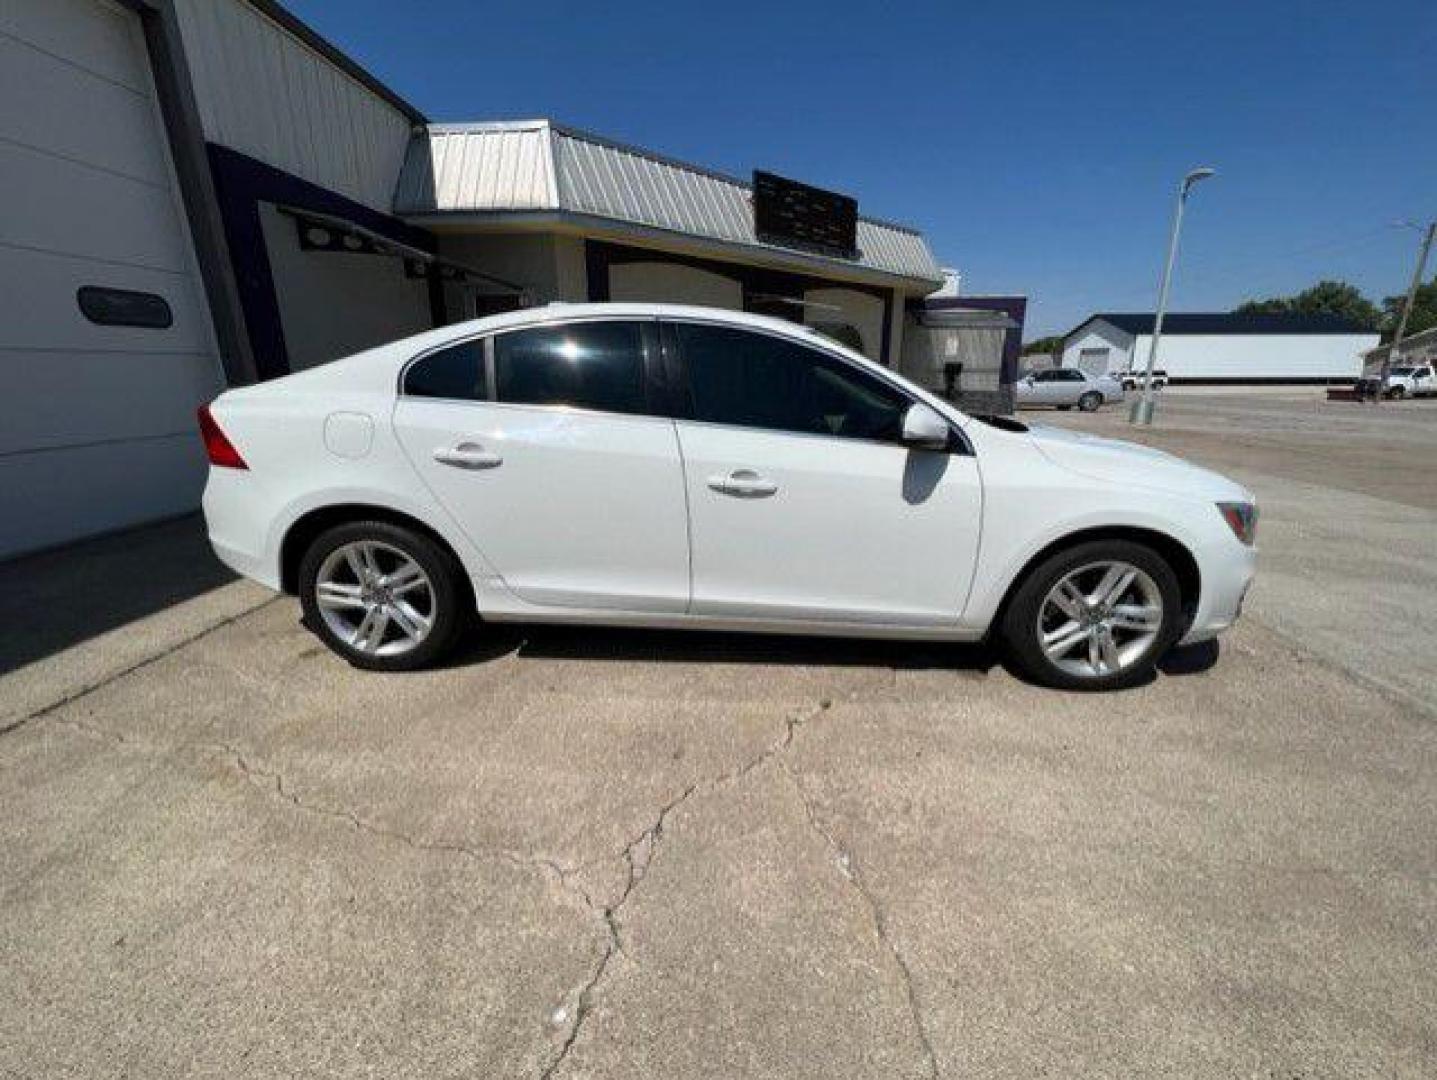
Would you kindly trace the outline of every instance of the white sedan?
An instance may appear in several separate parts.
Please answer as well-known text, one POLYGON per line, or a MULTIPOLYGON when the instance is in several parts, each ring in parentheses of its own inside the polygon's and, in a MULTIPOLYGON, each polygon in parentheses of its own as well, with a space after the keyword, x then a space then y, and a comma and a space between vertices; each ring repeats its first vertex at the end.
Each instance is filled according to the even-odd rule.
POLYGON ((1016 402, 1021 406, 1050 406, 1065 410, 1074 406, 1085 412, 1095 411, 1105 403, 1122 401, 1124 396, 1124 384, 1110 375, 1094 376, 1075 368, 1053 368, 1030 373, 1018 381, 1015 390, 1016 402))
POLYGON ((211 465, 203 503, 213 549, 235 571, 301 598, 306 625, 338 654, 364 669, 403 670, 434 663, 472 620, 625 625, 997 642, 1027 676, 1056 687, 1117 688, 1145 679, 1170 645, 1210 638, 1233 623, 1254 570, 1254 499, 1234 482, 1149 449, 968 415, 802 325, 694 306, 551 305, 434 330, 280 380, 228 391, 199 414, 211 465))

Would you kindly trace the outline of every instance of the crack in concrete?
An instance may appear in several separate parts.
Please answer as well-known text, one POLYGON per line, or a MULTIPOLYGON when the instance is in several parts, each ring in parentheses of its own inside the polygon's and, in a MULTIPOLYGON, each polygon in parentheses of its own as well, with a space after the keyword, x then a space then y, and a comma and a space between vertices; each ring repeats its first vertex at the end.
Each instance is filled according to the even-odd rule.
POLYGON ((282 774, 265 770, 251 764, 240 751, 224 744, 208 743, 204 744, 185 744, 190 748, 217 751, 229 757, 246 779, 263 790, 267 789, 292 806, 304 812, 341 821, 366 834, 400 843, 420 852, 457 855, 478 863, 493 860, 503 861, 519 869, 553 877, 563 889, 590 905, 591 901, 586 891, 572 881, 575 870, 551 856, 498 847, 482 847, 450 841, 423 840, 404 832, 374 823, 345 808, 328 806, 303 799, 299 794, 286 787, 282 774))
POLYGON ((616 902, 600 906, 577 878, 578 868, 566 866, 552 856, 519 852, 503 848, 477 848, 459 843, 426 841, 369 822, 351 811, 307 802, 285 787, 282 774, 268 772, 250 765, 241 753, 222 744, 206 744, 212 749, 221 749, 228 753, 247 780, 269 790, 299 810, 346 822, 359 831, 405 844, 415 850, 458 855, 480 863, 487 857, 502 859, 525 871, 552 875, 562 889, 579 899, 586 908, 600 917, 608 939, 590 977, 579 990, 572 1024, 554 1060, 541 1072, 541 1080, 548 1080, 568 1056, 593 1005, 593 997, 615 954, 623 951, 616 914, 646 872, 649 859, 669 813, 692 794, 697 785, 691 785, 661 810, 655 822, 622 851, 629 869, 625 886, 616 902), (648 852, 641 865, 632 854, 647 841, 648 852))
POLYGON ((456 842, 422 840, 404 832, 378 825, 345 808, 329 806, 304 799, 286 785, 282 773, 253 765, 241 750, 221 742, 181 742, 168 746, 138 743, 122 734, 99 728, 72 717, 53 716, 51 720, 98 739, 155 751, 188 750, 212 753, 230 760, 246 781, 300 811, 338 821, 364 833, 406 845, 414 850, 459 856, 478 862, 496 858, 524 870, 550 876, 600 920, 606 935, 605 946, 591 974, 578 991, 573 1020, 556 1056, 541 1073, 541 1080, 549 1080, 566 1061, 594 1007, 594 998, 615 956, 625 952, 619 913, 644 879, 658 851, 670 815, 696 794, 735 784, 791 748, 800 728, 833 705, 830 698, 823 698, 812 710, 786 717, 782 734, 755 756, 715 778, 690 783, 661 807, 651 823, 626 843, 618 854, 625 867, 624 882, 616 897, 607 902, 597 901, 579 878, 585 864, 568 866, 552 856, 503 848, 480 848, 456 842))
POLYGON ((549 1080, 563 1064, 576 1042, 593 1007, 593 999, 615 955, 624 952, 618 913, 645 876, 661 840, 665 823, 670 814, 692 796, 699 786, 696 782, 689 785, 678 795, 662 807, 652 823, 626 844, 620 854, 626 866, 625 882, 616 899, 606 904, 596 905, 584 890, 583 894, 591 909, 602 919, 608 936, 608 940, 591 976, 580 989, 576 1001, 573 1022, 557 1054, 541 1074, 541 1080, 549 1080))
POLYGON ((625 882, 616 899, 598 909, 608 930, 609 940, 591 976, 579 990, 572 1025, 556 1056, 541 1074, 541 1080, 550 1080, 567 1059, 582 1031, 585 1021, 592 1011, 595 997, 615 955, 624 953, 619 913, 644 878, 657 854, 669 816, 697 793, 716 790, 739 781, 766 763, 783 754, 792 746, 799 728, 832 706, 832 699, 824 698, 810 711, 787 717, 782 735, 757 755, 733 769, 709 780, 692 782, 661 808, 651 824, 626 844, 619 854, 626 866, 625 882))
POLYGON ((781 761, 779 766, 794 788, 811 828, 819 835, 832 853, 840 873, 859 895, 868 911, 876 938, 888 953, 900 975, 916 1037, 927 1064, 930 1076, 937 1080, 941 1075, 936 1054, 924 1022, 912 973, 905 959, 890 936, 887 919, 880 904, 864 882, 858 867, 848 852, 844 850, 832 833, 819 819, 816 808, 799 778, 787 762, 781 761))
POLYGON ((366 834, 400 843, 417 851, 464 856, 472 861, 499 860, 527 871, 550 875, 567 891, 583 900, 586 906, 594 906, 591 897, 575 879, 579 868, 567 866, 553 856, 498 847, 481 847, 453 842, 425 841, 398 830, 376 824, 347 809, 328 806, 307 800, 286 786, 282 774, 253 765, 239 749, 222 742, 181 741, 171 744, 136 741, 119 732, 110 731, 71 717, 54 716, 49 721, 80 732, 94 739, 159 754, 177 751, 203 752, 230 760, 245 780, 300 811, 338 821, 366 834))
POLYGON ((0 737, 18 730, 118 681, 177 653, 193 643, 283 599, 281 596, 274 596, 208 626, 162 649, 63 696, 58 699, 0 726, 0 737))
POLYGON ((32 714, 27 720, 45 717, 95 738, 161 753, 175 750, 213 753, 231 761, 246 781, 300 811, 338 821, 364 833, 406 845, 414 850, 459 856, 477 862, 495 858, 526 871, 552 878, 604 924, 606 944, 588 979, 579 989, 572 1023, 556 1056, 540 1074, 542 1080, 549 1080, 566 1061, 594 1007, 594 1000, 615 956, 625 952, 619 914, 647 874, 659 849, 669 817, 696 794, 717 790, 740 781, 790 749, 801 727, 832 707, 832 699, 824 697, 812 709, 786 717, 781 735, 756 755, 732 769, 713 778, 691 782, 659 809, 652 822, 624 845, 618 854, 625 867, 624 882, 615 899, 600 903, 584 885, 579 875, 588 864, 568 866, 552 856, 503 848, 482 848, 455 842, 422 840, 403 832, 378 825, 343 807, 333 807, 307 800, 286 786, 282 772, 270 771, 251 763, 239 749, 221 742, 182 741, 171 745, 140 743, 73 717, 52 715, 66 705, 180 649, 186 645, 279 599, 274 598, 198 633, 171 648, 32 714))

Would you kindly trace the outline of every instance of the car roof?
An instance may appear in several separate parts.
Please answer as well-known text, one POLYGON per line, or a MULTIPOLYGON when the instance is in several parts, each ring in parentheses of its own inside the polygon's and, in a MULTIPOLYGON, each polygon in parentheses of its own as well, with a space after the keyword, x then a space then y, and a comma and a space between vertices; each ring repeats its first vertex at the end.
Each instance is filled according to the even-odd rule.
POLYGON ((547 304, 450 324, 383 346, 383 350, 396 349, 410 356, 453 341, 503 330, 596 318, 667 319, 691 319, 765 331, 802 340, 811 340, 820 336, 825 345, 861 357, 843 345, 821 335, 814 328, 779 318, 715 307, 647 302, 599 302, 583 303, 553 302, 547 304))
POLYGON ((691 305, 622 302, 586 303, 557 302, 449 324, 244 389, 252 393, 263 392, 263 388, 284 386, 286 392, 332 389, 371 390, 392 386, 396 371, 418 355, 464 339, 504 330, 589 319, 689 319, 763 331, 820 345, 871 366, 875 362, 810 327, 783 319, 726 309, 691 305))
POLYGON ((460 337, 475 333, 530 325, 589 318, 650 318, 695 319, 768 330, 796 337, 813 336, 813 328, 784 319, 728 309, 693 305, 649 302, 595 302, 585 303, 553 302, 543 305, 449 325, 439 329, 460 337))

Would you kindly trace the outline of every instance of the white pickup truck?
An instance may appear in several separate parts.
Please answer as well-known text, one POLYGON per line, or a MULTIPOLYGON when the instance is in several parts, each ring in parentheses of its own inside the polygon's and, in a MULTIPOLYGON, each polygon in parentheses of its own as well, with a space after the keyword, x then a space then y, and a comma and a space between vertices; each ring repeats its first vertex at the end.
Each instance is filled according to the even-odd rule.
POLYGON ((1437 394, 1437 374, 1431 362, 1415 364, 1405 364, 1391 368, 1383 392, 1387 398, 1397 398, 1424 396, 1437 394))

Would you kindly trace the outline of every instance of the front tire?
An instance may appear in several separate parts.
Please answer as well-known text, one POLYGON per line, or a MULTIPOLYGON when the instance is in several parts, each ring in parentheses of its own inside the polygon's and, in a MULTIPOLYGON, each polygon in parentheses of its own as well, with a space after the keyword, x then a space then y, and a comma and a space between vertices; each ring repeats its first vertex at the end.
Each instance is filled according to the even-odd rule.
POLYGON ((451 650, 464 629, 472 609, 462 568, 452 553, 418 530, 382 521, 359 521, 333 527, 314 539, 301 561, 297 586, 307 626, 333 651, 358 668, 381 671, 408 671, 430 666, 451 650))
POLYGON ((1038 683, 1059 689, 1108 690, 1127 688, 1150 679, 1159 658, 1178 640, 1182 625, 1181 593, 1176 576, 1169 564, 1151 548, 1125 539, 1084 542, 1055 553, 1030 571, 1011 598, 997 630, 1010 662, 1024 675, 1038 683))
POLYGON ((1083 394, 1080 398, 1078 404, 1080 410, 1084 412, 1094 412, 1100 407, 1103 401, 1103 396, 1099 393, 1094 391, 1090 391, 1083 394))

